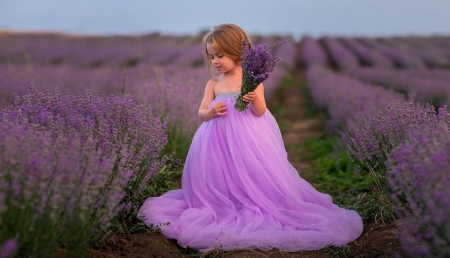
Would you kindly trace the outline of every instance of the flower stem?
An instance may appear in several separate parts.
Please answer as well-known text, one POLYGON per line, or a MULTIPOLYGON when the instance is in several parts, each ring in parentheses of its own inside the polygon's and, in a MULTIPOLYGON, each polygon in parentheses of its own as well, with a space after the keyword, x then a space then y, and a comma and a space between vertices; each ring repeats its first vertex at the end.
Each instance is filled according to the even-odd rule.
POLYGON ((240 112, 245 111, 248 107, 248 103, 244 101, 243 100, 242 96, 240 94, 237 98, 234 106, 236 110, 240 112))

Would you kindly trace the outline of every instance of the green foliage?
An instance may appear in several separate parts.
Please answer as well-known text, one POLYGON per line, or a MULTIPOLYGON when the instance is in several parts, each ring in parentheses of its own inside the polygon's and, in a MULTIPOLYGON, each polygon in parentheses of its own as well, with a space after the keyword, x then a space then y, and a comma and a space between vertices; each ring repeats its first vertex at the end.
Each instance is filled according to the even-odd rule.
MULTIPOLYGON (((102 214, 96 215, 91 212, 91 207, 85 207, 73 206, 73 214, 68 214, 63 207, 55 207, 47 206, 41 211, 37 211, 35 206, 37 202, 41 197, 35 193, 31 193, 33 197, 29 199, 23 198, 18 200, 12 193, 8 193, 6 201, 8 209, 1 214, 0 220, 6 222, 1 225, 0 230, 0 243, 11 237, 17 239, 19 246, 17 253, 17 257, 53 257, 55 250, 59 247, 66 251, 68 257, 84 257, 86 250, 95 244, 105 233, 101 227, 103 218, 102 214)), ((76 192, 72 194, 79 196, 81 193, 76 192)))
POLYGON ((309 154, 303 158, 312 160, 311 167, 316 173, 305 178, 315 186, 317 190, 328 193, 333 196, 333 202, 338 205, 347 209, 356 210, 360 215, 365 223, 371 221, 379 219, 386 221, 390 221, 395 219, 395 214, 390 201, 386 196, 381 194, 376 190, 375 183, 372 177, 368 176, 363 177, 354 172, 357 165, 351 162, 345 151, 338 143, 338 137, 328 137, 323 139, 306 139, 302 147, 304 151, 309 154))
POLYGON ((305 83, 300 86, 307 102, 304 106, 306 107, 306 114, 308 118, 318 118, 322 120, 328 120, 329 117, 327 109, 324 107, 320 107, 315 104, 314 103, 313 99, 305 83))
POLYGON ((178 159, 183 160, 186 158, 190 145, 191 144, 193 135, 186 136, 182 129, 182 126, 169 125, 166 130, 166 133, 168 137, 168 140, 166 145, 161 152, 162 156, 166 155, 170 155, 174 161, 178 159))
POLYGON ((335 147, 337 142, 337 138, 335 137, 328 137, 326 138, 319 139, 313 138, 306 138, 302 147, 305 149, 310 151, 311 156, 308 156, 308 159, 316 159, 325 156, 333 151, 335 147))
POLYGON ((325 172, 320 174, 315 178, 322 183, 315 183, 314 186, 322 191, 326 192, 332 195, 341 192, 352 189, 356 189, 360 191, 368 191, 370 188, 370 182, 367 182, 358 175, 353 172, 349 171, 344 171, 339 171, 339 172, 332 174, 325 172))
POLYGON ((27 202, 20 200, 14 200, 11 194, 6 201, 8 208, 5 212, 1 214, 1 221, 9 223, 3 223, 0 228, 0 243, 2 243, 11 236, 14 236, 17 240, 19 244, 19 248, 16 254, 19 257, 52 257, 54 251, 59 244, 53 240, 57 239, 61 234, 61 228, 62 220, 60 217, 52 218, 49 212, 44 212, 41 216, 37 216, 36 213, 35 208, 27 202), (11 205, 12 202, 17 202, 22 204, 19 206, 11 205))
POLYGON ((362 193, 354 191, 347 191, 338 195, 333 198, 333 202, 338 205, 345 208, 357 211, 362 218, 363 222, 365 223, 376 220, 381 220, 385 222, 394 221, 395 219, 395 213, 389 201, 386 197, 382 195, 378 195, 374 192, 370 192, 362 193))
POLYGON ((147 227, 141 221, 137 219, 138 214, 137 213, 141 206, 148 197, 159 196, 168 191, 181 188, 181 180, 182 168, 180 160, 174 160, 173 158, 169 158, 164 167, 157 173, 152 176, 143 192, 135 197, 136 199, 129 213, 122 213, 114 218, 109 228, 109 233, 119 234, 124 235, 132 233, 144 232, 151 233, 160 231, 159 228, 147 227))
POLYGON ((154 196, 159 196, 168 191, 175 189, 179 189, 181 186, 181 179, 182 169, 178 167, 174 167, 168 170, 164 170, 153 176, 143 193, 143 195, 147 197, 154 196))
POLYGON ((295 85, 294 84, 294 79, 291 74, 287 73, 282 79, 277 89, 278 92, 278 90, 280 91, 279 94, 283 94, 283 93, 287 88, 293 86, 297 86, 295 85))
POLYGON ((308 178, 314 185, 320 191, 326 192, 333 195, 351 189, 359 191, 369 191, 373 182, 368 178, 364 178, 354 172, 356 165, 350 161, 344 149, 337 144, 338 139, 335 136, 322 139, 307 138, 302 148, 310 154, 303 157, 312 160, 311 167, 316 173, 308 178))
POLYGON ((291 74, 286 74, 282 79, 278 87, 277 87, 270 100, 267 101, 268 108, 277 121, 279 127, 281 132, 285 132, 290 125, 287 121, 283 119, 289 112, 295 112, 295 111, 287 109, 285 105, 281 100, 287 95, 286 91, 292 87, 297 87, 294 84, 294 80, 291 74))
POLYGON ((341 247, 339 247, 329 246, 321 250, 321 251, 329 257, 346 257, 352 253, 351 244, 348 244, 348 245, 341 247))

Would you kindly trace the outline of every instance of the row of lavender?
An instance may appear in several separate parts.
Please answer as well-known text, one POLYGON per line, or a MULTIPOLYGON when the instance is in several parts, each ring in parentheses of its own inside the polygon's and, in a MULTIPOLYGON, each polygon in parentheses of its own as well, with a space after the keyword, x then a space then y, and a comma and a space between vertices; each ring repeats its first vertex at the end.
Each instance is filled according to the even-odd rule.
MULTIPOLYGON (((450 114, 444 105, 436 115, 434 107, 428 104, 406 104, 404 95, 376 85, 363 82, 344 74, 335 73, 326 67, 326 54, 320 44, 312 38, 304 38, 302 52, 307 68, 306 76, 309 89, 314 100, 317 104, 328 109, 331 118, 330 127, 336 131, 342 131, 342 142, 346 146, 349 157, 360 165, 359 172, 362 176, 372 176, 379 192, 388 196, 395 206, 401 230, 399 237, 404 250, 414 256, 427 257, 448 257, 450 253, 450 205, 450 190, 447 186, 450 182, 450 151, 448 147, 450 143, 450 114)), ((403 71, 406 80, 430 75, 434 78, 448 78, 445 71, 429 71, 423 70, 423 74, 416 72, 403 71)), ((348 74, 362 74, 365 70, 351 65, 353 58, 341 57, 347 64, 348 74)), ((428 101, 429 97, 418 96, 423 92, 415 92, 418 99, 428 101)), ((405 84, 407 92, 420 87, 414 88, 405 84)), ((369 71, 365 77, 370 77, 369 71)))
POLYGON ((160 157, 160 153, 167 141, 165 133, 166 125, 148 109, 127 98, 112 96, 105 98, 87 92, 75 94, 64 93, 57 90, 38 92, 31 90, 30 94, 15 99, 14 104, 6 106, 0 113, 0 186, 2 190, 0 194, 0 243, 10 238, 19 244, 18 257, 52 257, 56 247, 65 246, 74 257, 82 257, 84 251, 104 235, 112 219, 119 214, 135 213, 141 195, 152 175, 161 170, 167 157, 160 157))
MULTIPOLYGON (((97 68, 76 66, 69 63, 59 64, 48 64, 36 62, 19 63, 7 62, 0 64, 0 98, 9 101, 0 112, 0 217, 0 249, 11 251, 19 246, 17 255, 31 257, 51 257, 58 246, 68 249, 75 257, 81 257, 87 248, 104 236, 113 218, 135 213, 140 205, 148 182, 155 173, 168 168, 173 162, 172 157, 160 154, 175 135, 168 133, 170 128, 183 131, 182 137, 189 139, 199 124, 196 113, 209 75, 204 67, 188 66, 177 57, 162 67, 144 63, 123 69, 105 63, 97 68)), ((295 42, 291 39, 277 49, 275 54, 283 58, 282 64, 265 84, 268 97, 280 81, 294 66, 296 55, 295 42)), ((182 57, 189 61, 192 56, 203 58, 199 48, 188 57, 182 57)), ((261 42, 270 44, 278 37, 268 37, 261 42)), ((179 37, 181 46, 188 38, 179 37)), ((26 42, 30 47, 34 42, 26 42)))
MULTIPOLYGON (((179 36, 161 35, 157 33, 139 36, 113 36, 109 37, 97 36, 74 36, 62 34, 38 33, 34 34, 28 33, 24 34, 16 33, 0 33, 0 62, 5 63, 24 64, 35 63, 43 65, 59 65, 64 64, 77 67, 92 68, 105 66, 110 67, 129 67, 143 64, 164 66, 171 63, 175 63, 179 66, 203 66, 200 44, 202 35, 192 36, 179 36)), ((264 37, 260 36, 252 36, 252 40, 255 44, 262 42, 271 44, 270 39, 277 40, 277 36, 264 37)))
POLYGON ((348 69, 344 72, 349 76, 364 82, 395 90, 396 91, 405 93, 411 102, 416 101, 420 103, 431 103, 436 106, 450 105, 450 70, 436 69, 409 69, 399 70, 383 68, 374 68, 358 67, 348 69))
MULTIPOLYGON (((346 52, 338 49, 340 44, 337 39, 325 38, 324 40, 326 47, 329 51, 332 58, 346 74, 368 83, 375 84, 401 92, 407 93, 409 101, 417 101, 421 103, 432 103, 437 106, 450 105, 450 70, 440 69, 423 69, 425 65, 434 68, 448 66, 450 59, 450 40, 446 45, 444 38, 439 41, 435 39, 435 43, 442 43, 436 45, 426 43, 423 38, 397 38, 381 39, 381 44, 372 39, 360 39, 360 41, 373 48, 357 52, 366 54, 357 55, 365 58, 366 62, 373 64, 374 67, 362 67, 354 65, 358 60, 353 59, 351 53, 341 54, 346 52), (397 51, 381 46, 383 42, 397 49, 397 51), (400 70, 392 69, 395 64, 404 68, 400 70), (381 56, 384 52, 385 56, 381 56), (372 62, 369 61, 371 57, 372 62)), ((340 39, 351 45, 357 44, 348 39, 340 39)))
POLYGON ((71 36, 60 34, 39 33, 33 34, 4 33, 0 35, 0 61, 14 64, 35 63, 43 65, 54 65, 65 64, 80 67, 88 67, 93 68, 103 66, 115 67, 130 66, 136 65, 140 63, 147 64, 164 65, 168 63, 176 61, 202 64, 202 57, 198 55, 200 38, 196 37, 187 37, 165 36, 157 34, 144 35, 136 37, 126 36, 101 37, 99 36, 71 36))
POLYGON ((151 108, 155 114, 161 117, 168 116, 170 124, 183 123, 186 135, 191 134, 199 124, 194 107, 200 103, 203 91, 202 87, 209 79, 208 73, 203 69, 198 68, 184 69, 174 65, 162 67, 140 66, 130 68, 126 70, 115 68, 104 67, 93 69, 78 68, 65 65, 57 66, 25 65, 10 65, 0 64, 0 103, 12 102, 15 94, 23 95, 28 94, 30 85, 39 90, 58 88, 69 93, 84 92, 88 90, 98 93, 101 97, 107 97, 112 94, 128 96, 134 100, 151 108))
POLYGON ((306 46, 311 45, 309 48, 319 48, 326 51, 314 51, 310 53, 305 53, 304 60, 306 65, 318 64, 327 65, 329 60, 340 69, 344 70, 362 65, 375 67, 392 68, 397 67, 406 69, 415 68, 441 68, 450 66, 450 37, 431 37, 427 38, 423 37, 371 38, 343 38, 324 37, 318 42, 309 36, 305 36, 302 41, 306 46))
MULTIPOLYGON (((26 94, 31 82, 36 89, 59 87, 70 92, 89 90, 97 92, 102 96, 124 92, 139 102, 149 105, 155 113, 161 116, 169 115, 169 124, 179 123, 183 124, 183 129, 187 135, 191 134, 199 124, 195 108, 201 100, 204 86, 210 78, 204 67, 199 37, 181 37, 152 35, 134 38, 130 37, 104 38, 75 38, 50 34, 34 35, 23 35, 7 34, 0 37, 0 44, 8 44, 11 48, 0 48, 6 61, 14 59, 16 51, 21 51, 31 56, 34 61, 22 64, 17 64, 10 62, 0 62, 0 102, 13 101, 13 93, 26 94), (100 48, 110 56, 119 59, 131 59, 130 51, 140 51, 138 46, 152 48, 159 56, 150 55, 148 60, 143 60, 137 65, 126 68, 117 67, 115 63, 105 62, 102 66, 94 68, 87 66, 77 66, 71 61, 59 64, 45 65, 55 55, 55 51, 59 53, 70 53, 81 60, 80 63, 90 63, 100 48), (86 49, 77 49, 78 44, 86 49), (128 51, 118 51, 119 47, 128 51), (164 60, 162 67, 159 60, 164 60), (191 64, 198 62, 201 66, 191 64)), ((266 98, 270 96, 283 77, 293 68, 296 56, 295 42, 288 36, 288 42, 277 49, 275 54, 283 59, 281 66, 276 68, 271 77, 266 83, 266 98)), ((280 37, 273 36, 265 38, 254 37, 256 42, 268 44, 274 43, 280 37)))

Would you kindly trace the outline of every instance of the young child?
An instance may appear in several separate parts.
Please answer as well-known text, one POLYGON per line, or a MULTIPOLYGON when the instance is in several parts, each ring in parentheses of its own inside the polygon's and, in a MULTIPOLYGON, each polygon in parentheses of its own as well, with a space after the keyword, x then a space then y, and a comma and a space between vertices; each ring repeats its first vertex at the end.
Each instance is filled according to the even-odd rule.
POLYGON ((244 100, 249 103, 249 109, 245 112, 237 112, 233 106, 240 91, 242 76, 242 69, 240 62, 242 40, 251 40, 242 29, 232 23, 215 26, 203 39, 204 50, 210 72, 216 71, 218 75, 207 83, 198 116, 204 121, 195 133, 186 160, 182 177, 182 189, 169 191, 161 196, 148 198, 140 209, 139 217, 147 226, 159 226, 166 238, 177 239, 180 246, 196 248, 203 252, 217 248, 224 250, 258 248, 264 250, 275 248, 285 251, 320 249, 329 245, 342 246, 358 238, 364 228, 361 218, 355 211, 343 209, 332 203, 331 197, 316 190, 307 182, 301 178, 296 170, 289 162, 277 122, 266 107, 263 84, 259 85, 255 91, 245 95, 244 100))

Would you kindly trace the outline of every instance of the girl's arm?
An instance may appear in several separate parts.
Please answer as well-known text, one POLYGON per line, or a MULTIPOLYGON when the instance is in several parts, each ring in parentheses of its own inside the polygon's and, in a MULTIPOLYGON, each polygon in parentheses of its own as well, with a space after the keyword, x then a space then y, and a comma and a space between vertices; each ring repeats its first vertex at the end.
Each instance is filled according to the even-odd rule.
POLYGON ((210 103, 214 100, 214 93, 213 89, 216 82, 212 78, 206 85, 203 99, 199 109, 199 118, 203 121, 208 121, 216 116, 222 116, 226 114, 226 107, 224 103, 220 102, 216 103, 213 107, 209 108, 208 107, 210 103))
POLYGON ((251 108, 254 115, 258 117, 263 116, 266 110, 266 104, 264 96, 264 89, 263 84, 261 84, 252 92, 250 92, 243 97, 243 100, 247 102, 251 102, 252 103, 251 108))

